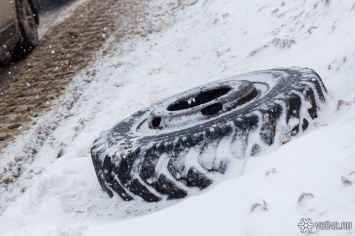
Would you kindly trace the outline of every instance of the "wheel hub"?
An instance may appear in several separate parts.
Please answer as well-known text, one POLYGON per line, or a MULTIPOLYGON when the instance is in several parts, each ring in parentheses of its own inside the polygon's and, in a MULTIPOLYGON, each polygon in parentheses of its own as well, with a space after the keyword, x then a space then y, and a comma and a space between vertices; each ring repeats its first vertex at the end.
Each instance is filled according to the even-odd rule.
POLYGON ((185 125, 190 123, 208 119, 220 115, 246 103, 257 97, 258 91, 252 82, 244 80, 236 81, 231 81, 221 82, 212 87, 203 87, 198 90, 191 93, 183 93, 179 96, 173 98, 162 104, 151 112, 148 118, 148 125, 150 129, 164 129, 176 126, 181 124, 185 125))

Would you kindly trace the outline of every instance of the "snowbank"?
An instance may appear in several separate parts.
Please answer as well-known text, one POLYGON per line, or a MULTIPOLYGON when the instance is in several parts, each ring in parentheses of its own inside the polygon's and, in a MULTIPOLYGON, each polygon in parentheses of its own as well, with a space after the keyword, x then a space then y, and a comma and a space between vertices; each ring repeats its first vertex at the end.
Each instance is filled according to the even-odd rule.
MULTIPOLYGON (((11 235, 182 235, 300 235, 299 223, 301 218, 310 218, 314 221, 355 221, 355 147, 353 140, 355 133, 355 52, 353 23, 355 19, 355 5, 351 0, 317 1, 291 1, 287 2, 266 0, 236 1, 199 1, 189 4, 174 16, 174 24, 144 37, 136 36, 119 43, 107 45, 108 52, 78 76, 52 111, 38 118, 36 126, 7 149, 6 155, 0 159, 0 167, 20 152, 25 142, 31 143, 31 137, 39 125, 50 122, 57 117, 55 128, 43 145, 31 144, 38 148, 35 158, 23 164, 24 172, 10 188, 0 190, 0 235, 11 235), (124 202, 117 197, 111 199, 101 191, 92 166, 90 154, 91 145, 101 132, 138 110, 160 99, 201 84, 249 71, 288 66, 310 67, 319 73, 329 91, 327 106, 323 107, 319 119, 312 124, 313 130, 283 146, 271 148, 269 152, 248 159, 241 176, 239 170, 226 181, 201 194, 184 200, 150 204, 141 201, 124 202), (347 101, 337 111, 337 104, 340 99, 347 101)), ((355 231, 319 231, 316 235, 352 235, 355 231)), ((165 6, 161 0, 153 4, 165 6)))

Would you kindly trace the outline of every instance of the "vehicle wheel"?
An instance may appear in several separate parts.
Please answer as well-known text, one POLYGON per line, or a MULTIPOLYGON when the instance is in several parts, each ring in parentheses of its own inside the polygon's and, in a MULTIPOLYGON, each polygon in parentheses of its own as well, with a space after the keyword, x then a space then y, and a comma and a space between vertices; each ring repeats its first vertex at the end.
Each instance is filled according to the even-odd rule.
POLYGON ((136 113, 114 126, 111 130, 104 132, 94 143, 91 153, 93 162, 98 179, 103 189, 112 197, 115 191, 123 200, 134 200, 136 195, 151 203, 163 199, 176 199, 185 197, 194 189, 204 189, 210 185, 216 176, 224 173, 233 159, 244 158, 245 155, 254 155, 264 148, 275 143, 285 143, 293 136, 307 129, 310 120, 316 118, 319 104, 325 102, 324 94, 326 90, 320 78, 313 70, 306 68, 293 68, 285 69, 281 68, 243 74, 195 88, 166 99, 136 113))
POLYGON ((34 47, 38 45, 39 41, 38 33, 37 28, 38 21, 38 17, 36 16, 37 12, 34 7, 30 0, 16 0, 16 8, 20 31, 20 41, 18 46, 12 51, 12 55, 16 58, 20 59, 27 55, 34 47))

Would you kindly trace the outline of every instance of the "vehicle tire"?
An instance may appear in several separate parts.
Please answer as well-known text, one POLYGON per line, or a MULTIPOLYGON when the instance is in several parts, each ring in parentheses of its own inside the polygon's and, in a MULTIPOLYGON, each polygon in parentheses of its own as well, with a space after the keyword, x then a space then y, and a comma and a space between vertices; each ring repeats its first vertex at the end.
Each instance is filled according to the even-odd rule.
POLYGON ((324 103, 326 89, 317 73, 307 68, 278 68, 243 74, 207 84, 190 90, 161 101, 132 115, 101 135, 95 142, 91 152, 93 164, 102 189, 112 197, 115 191, 123 200, 133 200, 138 196, 149 202, 154 202, 164 199, 177 199, 185 197, 194 189, 201 190, 209 186, 216 176, 224 173, 233 159, 243 158, 247 155, 254 155, 264 148, 275 143, 286 143, 290 138, 307 129, 311 119, 316 118, 320 103, 324 103))
POLYGON ((38 31, 37 30, 37 26, 39 22, 36 8, 33 5, 31 0, 16 0, 16 8, 19 25, 20 35, 20 40, 17 47, 11 52, 13 56, 17 59, 21 59, 27 55, 28 53, 32 51, 34 47, 38 45, 39 41, 38 31))

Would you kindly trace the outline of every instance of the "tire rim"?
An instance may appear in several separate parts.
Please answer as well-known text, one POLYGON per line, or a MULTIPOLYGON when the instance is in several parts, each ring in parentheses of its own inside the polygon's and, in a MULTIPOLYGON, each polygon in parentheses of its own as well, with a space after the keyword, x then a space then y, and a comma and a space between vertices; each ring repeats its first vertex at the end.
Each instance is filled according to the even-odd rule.
POLYGON ((232 80, 230 81, 221 82, 214 86, 208 86, 204 87, 199 90, 191 92, 183 93, 178 96, 168 100, 151 111, 147 119, 142 123, 138 129, 140 129, 144 126, 151 130, 158 130, 162 131, 170 129, 177 125, 181 127, 185 125, 200 121, 206 121, 217 117, 238 108, 259 97, 264 89, 260 89, 258 85, 249 81, 243 80, 232 80))
POLYGON ((20 2, 19 6, 20 16, 21 14, 20 22, 24 30, 29 41, 32 43, 36 42, 38 38, 37 27, 35 17, 31 7, 27 0, 24 0, 20 2))

